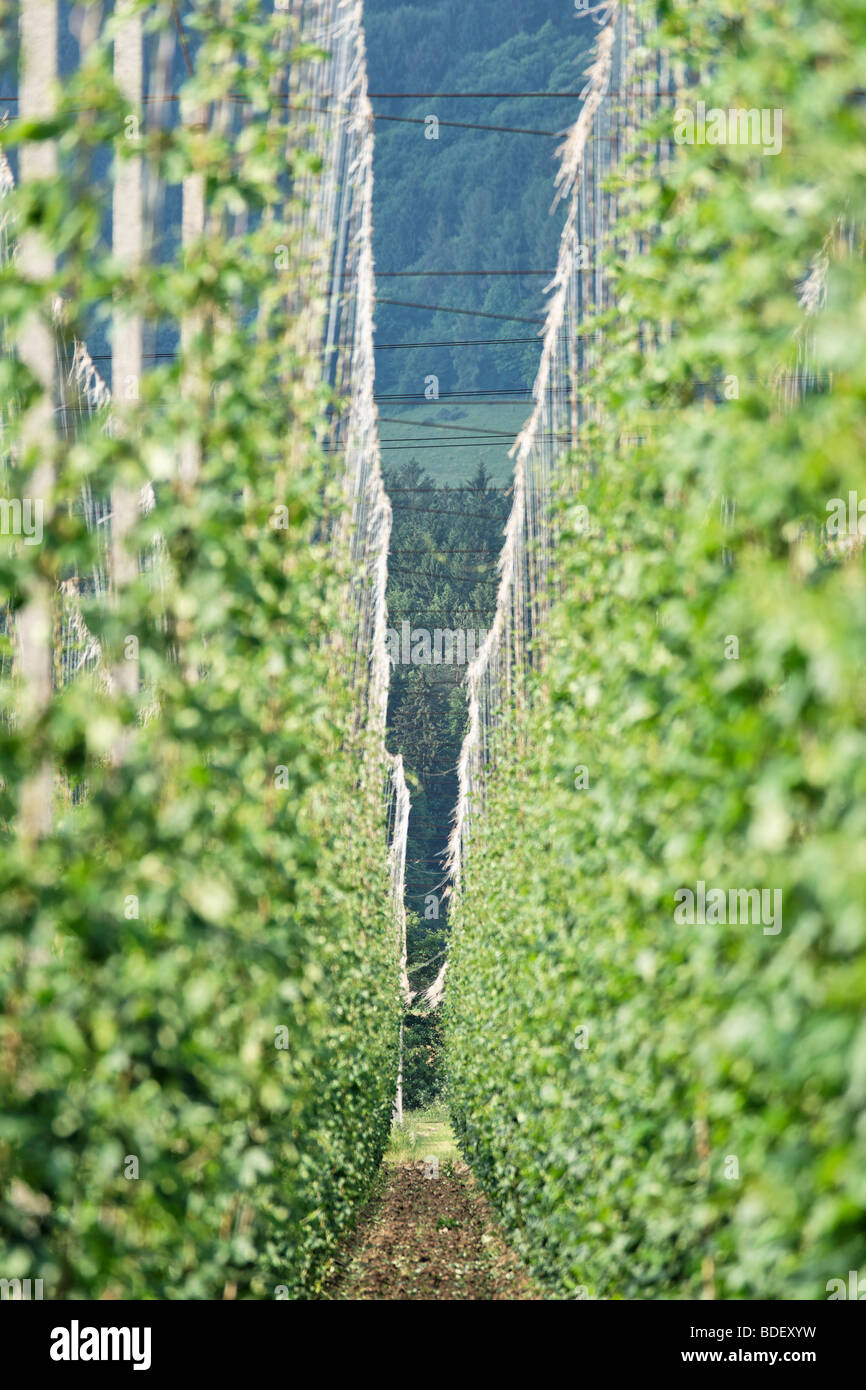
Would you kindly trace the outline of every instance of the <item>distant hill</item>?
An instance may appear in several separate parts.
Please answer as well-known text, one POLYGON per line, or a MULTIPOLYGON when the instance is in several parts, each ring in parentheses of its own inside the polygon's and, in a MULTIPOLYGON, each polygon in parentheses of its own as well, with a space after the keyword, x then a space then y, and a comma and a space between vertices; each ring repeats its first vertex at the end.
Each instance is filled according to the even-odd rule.
MULTIPOLYGON (((383 115, 412 117, 420 125, 377 120, 375 167, 375 251, 378 271, 446 269, 548 269, 555 264, 562 216, 549 216, 558 140, 550 137, 439 126, 438 140, 426 138, 425 118, 557 132, 574 122, 580 108, 578 98, 404 99, 374 97, 374 109, 383 115)), ((379 92, 579 92, 595 27, 563 0, 472 0, 441 0, 431 5, 368 0, 365 7, 371 91, 379 92)), ((378 285, 377 342, 394 343, 464 339, 497 340, 464 347, 380 351, 377 355, 377 385, 380 392, 423 394, 426 376, 436 374, 441 392, 530 386, 540 355, 532 324, 397 307, 380 301, 394 299, 533 318, 543 314, 543 277, 382 278, 378 285), (501 343, 506 338, 530 339, 522 343, 501 343)))

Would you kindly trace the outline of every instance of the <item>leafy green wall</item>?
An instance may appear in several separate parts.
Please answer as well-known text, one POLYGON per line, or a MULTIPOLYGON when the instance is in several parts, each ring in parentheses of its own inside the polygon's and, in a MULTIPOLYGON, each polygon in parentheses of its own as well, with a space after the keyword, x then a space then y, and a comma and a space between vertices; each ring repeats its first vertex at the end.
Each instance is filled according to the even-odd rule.
POLYGON ((825 1299, 830 1281, 866 1265, 866 1027, 866 858, 862 849, 866 800, 866 575, 861 541, 842 547, 825 532, 830 499, 866 494, 866 376, 860 324, 865 302, 862 61, 866 28, 859 4, 665 4, 661 40, 708 75, 696 93, 712 105, 782 108, 784 149, 772 158, 738 146, 683 146, 664 178, 651 166, 639 184, 631 215, 652 249, 629 264, 612 263, 621 310, 609 323, 601 369, 585 389, 601 413, 575 455, 580 484, 563 505, 564 538, 556 560, 564 591, 550 623, 548 665, 531 715, 502 751, 453 915, 446 1018, 450 1095, 461 1146, 532 1268, 552 1293, 567 1297, 825 1299), (714 886, 781 890, 782 928, 677 922, 674 894, 702 880, 714 886), (797 369, 797 335, 813 332, 818 380, 798 404, 783 408, 777 368, 797 369), (826 306, 806 327, 796 294, 825 249, 829 262, 826 306), (676 326, 673 336, 648 357, 635 331, 637 322, 676 326), (575 506, 589 507, 590 529, 582 534, 575 506))
MULTIPOLYGON (((311 269, 294 250, 291 271, 277 269, 276 248, 296 243, 301 211, 284 186, 311 163, 260 102, 285 65, 277 40, 289 19, 245 4, 230 23, 200 9, 193 100, 250 96, 242 143, 233 130, 149 129, 137 150, 150 176, 176 186, 192 169, 206 176, 210 219, 204 236, 180 255, 125 271, 103 238, 103 210, 112 203, 104 151, 126 159, 125 105, 112 80, 110 34, 102 34, 65 85, 56 122, 6 127, 3 144, 59 137, 62 176, 26 185, 9 201, 15 233, 38 230, 58 254, 58 273, 45 285, 7 265, 0 274, 0 319, 10 345, 56 291, 65 295, 68 334, 119 301, 154 322, 195 314, 200 327, 177 360, 145 372, 125 429, 108 430, 104 411, 79 417, 53 441, 56 488, 38 547, 3 535, 0 565, 0 1261, 4 1278, 41 1278, 46 1299, 160 1299, 312 1297, 321 1289, 333 1248, 367 1195, 388 1138, 397 1072, 397 944, 387 877, 381 751, 350 735, 351 692, 333 657, 344 616, 344 576, 328 542, 341 490, 317 441, 328 400, 309 338, 311 269), (59 595, 63 583, 77 593, 81 616, 104 654, 64 684, 56 670, 48 704, 36 708, 12 670, 15 622, 34 593, 48 593, 58 649, 71 612, 59 595), (133 493, 152 485, 153 510, 136 512, 127 545, 142 561, 106 604, 90 580, 105 558, 101 533, 86 529, 81 489, 105 501, 120 482, 133 493), (46 765, 56 793, 48 833, 32 836, 21 813, 27 790, 46 765), (105 678, 121 670, 132 638, 139 666, 129 694, 105 678), (178 476, 178 446, 194 444, 202 466, 195 481, 178 476)), ((10 351, 0 358, 0 407, 4 423, 4 490, 28 497, 35 452, 21 447, 22 412, 38 398, 38 383, 10 351)))

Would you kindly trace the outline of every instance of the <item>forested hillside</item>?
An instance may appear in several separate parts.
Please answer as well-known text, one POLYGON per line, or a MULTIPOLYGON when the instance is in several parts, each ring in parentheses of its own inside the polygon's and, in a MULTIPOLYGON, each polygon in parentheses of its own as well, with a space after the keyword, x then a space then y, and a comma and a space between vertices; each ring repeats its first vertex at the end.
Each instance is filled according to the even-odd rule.
MULTIPOLYGON (((376 124, 374 238, 377 272, 486 269, 545 270, 554 266, 563 217, 550 215, 556 137, 440 125, 437 139, 428 139, 424 119, 433 114, 441 121, 558 133, 573 122, 579 109, 576 96, 531 99, 513 96, 404 100, 374 97, 374 109, 383 116, 376 124), (384 117, 408 117, 422 124, 404 124, 384 117)), ((375 0, 365 8, 371 92, 523 93, 579 92, 593 26, 559 0, 518 0, 506 6, 491 0, 442 0, 435 6, 375 0)), ((411 277, 378 282, 377 341, 381 343, 468 339, 494 340, 474 347, 377 353, 377 390, 423 395, 425 375, 437 373, 442 391, 530 386, 538 366, 537 330, 531 325, 401 308, 384 302, 389 298, 540 319, 545 278, 538 276, 463 279, 411 277), (516 337, 529 341, 496 346, 495 342, 516 337)), ((495 424, 495 410, 484 423, 495 424)))

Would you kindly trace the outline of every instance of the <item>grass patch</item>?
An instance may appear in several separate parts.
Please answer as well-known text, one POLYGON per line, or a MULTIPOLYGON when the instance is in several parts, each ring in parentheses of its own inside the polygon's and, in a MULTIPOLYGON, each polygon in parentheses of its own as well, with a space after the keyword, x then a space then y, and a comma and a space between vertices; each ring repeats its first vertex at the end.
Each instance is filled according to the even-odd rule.
POLYGON ((439 1102, 424 1109, 405 1112, 402 1125, 393 1125, 389 1144, 384 1161, 393 1164, 421 1162, 429 1158, 436 1158, 441 1168, 446 1164, 453 1164, 459 1161, 459 1155, 446 1106, 439 1102))
POLYGON ((380 423, 379 432, 384 447, 383 456, 386 467, 398 467, 413 458, 413 449, 403 441, 416 436, 419 442, 414 455, 438 486, 462 486, 474 472, 479 462, 483 461, 495 486, 506 486, 512 482, 514 463, 508 456, 515 439, 531 413, 533 402, 466 404, 444 401, 426 402, 409 406, 389 403, 381 410, 386 419, 380 423), (493 442, 467 447, 473 438, 471 428, 481 432, 494 431, 486 437, 493 442), (428 428, 429 423, 462 427, 441 430, 428 428), (400 448, 390 450, 387 446, 390 440, 400 441, 400 448))

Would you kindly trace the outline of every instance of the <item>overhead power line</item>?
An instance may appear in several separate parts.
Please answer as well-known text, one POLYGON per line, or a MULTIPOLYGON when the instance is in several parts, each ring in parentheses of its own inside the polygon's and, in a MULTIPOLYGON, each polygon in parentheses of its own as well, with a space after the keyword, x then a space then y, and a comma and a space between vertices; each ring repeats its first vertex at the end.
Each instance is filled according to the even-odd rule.
MULTIPOLYGON (((459 601, 450 610, 424 610, 410 614, 392 614, 389 609, 388 620, 389 626, 406 621, 415 623, 420 619, 428 620, 439 618, 448 618, 457 615, 464 619, 479 619, 483 622, 490 622, 495 611, 495 605, 491 605, 491 609, 481 611, 472 609, 467 611, 459 601)), ((398 667, 404 664, 398 663, 398 667)))
MULTIPOLYGON (((379 442, 386 447, 416 443, 421 447, 448 449, 460 447, 470 444, 481 444, 486 447, 513 442, 516 436, 515 432, 485 431, 480 429, 476 431, 467 431, 471 437, 467 439, 432 441, 429 436, 398 436, 383 439, 379 442)), ((560 434, 545 433, 534 436, 540 441, 554 443, 567 441, 572 437, 566 433, 560 434)))
POLYGON ((446 484, 441 486, 431 487, 396 487, 387 489, 389 496, 404 493, 441 493, 450 495, 454 493, 474 493, 479 496, 496 492, 509 492, 514 484, 507 484, 499 486, 489 486, 481 493, 478 488, 468 486, 452 487, 446 484))
MULTIPOLYGON (((555 274, 554 270, 533 269, 529 270, 511 269, 453 270, 438 269, 428 270, 408 270, 387 272, 376 269, 375 274, 375 279, 406 277, 457 277, 520 276, 551 276, 555 274)), ((352 275, 356 272, 345 272, 346 276, 352 275)))
MULTIPOLYGON (((501 133, 512 133, 550 138, 563 138, 568 131, 553 131, 469 122, 449 121, 437 117, 439 126, 455 128, 483 130, 501 133)), ((281 109, 290 111, 295 114, 328 115, 333 112, 304 102, 294 103, 279 100, 270 103, 271 109, 281 109)), ((427 125, 426 117, 411 117, 375 112, 371 114, 373 120, 420 125, 427 125)), ((143 99, 145 105, 180 101, 180 93, 168 93, 157 96, 148 96, 143 99)), ((252 98, 236 93, 229 93, 225 99, 236 104, 252 104, 252 98)), ((86 106, 69 108, 70 113, 92 112, 99 108, 86 106)), ((0 96, 0 102, 19 103, 19 96, 0 96)), ((337 110, 335 114, 346 114, 337 110)))
POLYGON ((444 555, 466 555, 477 554, 486 556, 493 561, 498 559, 499 551, 494 553, 482 548, 460 548, 454 549, 437 547, 432 551, 419 553, 417 547, 410 548, 391 548, 388 554, 401 555, 405 554, 425 558, 429 555, 432 559, 444 555))
MULTIPOLYGON (((436 400, 457 396, 486 396, 501 394, 507 396, 528 395, 532 392, 530 387, 519 387, 487 390, 450 391, 440 392, 436 400)), ((495 344, 515 342, 534 343, 540 340, 533 337, 524 339, 500 339, 476 340, 458 340, 452 343, 387 344, 382 347, 465 346, 486 343, 495 344)), ((406 393, 382 393, 375 396, 376 401, 403 401, 410 403, 414 401, 432 404, 431 399, 422 394, 406 393)), ((177 352, 142 353, 143 360, 176 360, 178 356, 177 352)), ((92 361, 110 360, 111 353, 89 353, 92 361)), ((489 402, 506 404, 510 402, 489 402)))
MULTIPOLYGON (((401 92, 371 92, 367 95, 372 99, 464 99, 491 98, 498 99, 579 98, 584 94, 575 91, 565 92, 422 92, 417 93, 401 92)), ((334 99, 333 94, 320 94, 316 100, 330 101, 334 99)), ((18 102, 19 98, 15 96, 0 96, 0 101, 18 102)), ((236 94, 232 94, 232 99, 238 101, 248 101, 252 99, 236 94)), ((165 94, 163 100, 178 100, 178 94, 165 94)))
MULTIPOLYGON (((467 408, 471 406, 491 407, 496 406, 531 406, 533 400, 528 394, 499 397, 476 396, 471 394, 458 392, 443 392, 438 403, 467 408)), ((418 407, 429 407, 432 403, 421 395, 401 395, 386 395, 376 398, 379 402, 388 402, 392 408, 402 406, 409 411, 418 407)), ((406 423, 411 424, 411 416, 406 416, 406 423)))
MULTIPOLYGON (((441 99, 484 98, 504 99, 509 98, 570 98, 583 99, 585 90, 575 91, 518 92, 473 91, 455 92, 421 92, 417 93, 403 92, 369 92, 371 99, 405 98, 414 99, 441 98, 441 99)), ((657 89, 654 95, 675 97, 681 95, 691 84, 686 84, 680 89, 665 90, 657 89)), ((630 95, 630 89, 619 89, 607 88, 608 93, 612 95, 630 95)))
POLYGON ((460 308, 452 306, 429 304, 391 299, 377 296, 376 303, 409 308, 492 319, 533 324, 538 324, 540 329, 543 325, 545 319, 539 317, 531 318, 460 308))
POLYGON ((486 583, 496 579, 495 571, 487 574, 467 574, 459 572, 446 572, 432 573, 428 571, 405 568, 397 566, 389 566, 389 573, 398 573, 436 582, 446 581, 461 582, 470 582, 474 584, 486 583))
POLYGON ((579 91, 549 92, 521 92, 466 91, 462 92, 369 92, 370 99, 420 99, 437 98, 441 99, 488 98, 498 99, 529 98, 581 98, 584 94, 579 91))
POLYGON ((497 438, 489 440, 483 439, 468 441, 443 442, 434 444, 422 442, 416 444, 404 442, 391 444, 383 442, 381 447, 392 452, 396 452, 415 449, 419 451, 436 450, 441 453, 444 449, 455 450, 470 448, 506 448, 505 442, 497 438))
MULTIPOLYGON (((401 436, 381 440, 381 445, 388 448, 408 446, 416 443, 420 447, 441 449, 460 447, 470 444, 477 444, 488 448, 502 443, 502 438, 498 433, 491 435, 480 431, 473 434, 471 439, 442 441, 431 443, 429 437, 401 436)), ((505 439, 513 440, 514 434, 504 435, 505 439)), ((336 451, 340 452, 340 445, 336 451)))
POLYGON ((415 429, 419 427, 464 433, 480 433, 486 436, 496 435, 512 439, 514 438, 514 430, 505 431, 488 428, 481 429, 477 426, 460 425, 426 421, 412 420, 408 422, 404 419, 379 416, 380 423, 387 424, 405 425, 410 422, 415 429))
POLYGON ((542 341, 538 335, 531 337, 506 338, 477 340, 434 340, 404 343, 375 343, 376 350, 421 349, 431 347, 444 347, 451 348, 468 346, 514 344, 528 344, 533 343, 540 346, 542 341))
MULTIPOLYGON (((469 122, 450 121, 436 117, 438 125, 442 127, 481 130, 503 133, 511 133, 552 138, 562 138, 568 133, 564 130, 553 131, 469 122)), ((381 121, 422 125, 426 126, 428 122, 428 117, 414 117, 397 116, 374 111, 373 116, 374 121, 381 121)))
MULTIPOLYGON (((383 441, 379 447, 390 452, 397 452, 409 450, 427 451, 435 450, 441 453, 445 450, 460 450, 468 448, 507 448, 507 442, 498 437, 491 439, 481 437, 471 440, 445 441, 431 443, 424 440, 413 440, 408 438, 393 442, 383 441)), ((324 449, 325 453, 339 453, 343 450, 339 447, 324 449)))
MULTIPOLYGON (((456 397, 479 397, 520 396, 524 397, 531 396, 532 387, 518 387, 516 388, 499 388, 455 390, 440 392, 439 400, 456 397)), ((427 407, 432 403, 430 399, 422 394, 410 393, 382 393, 375 396, 376 401, 386 400, 424 403, 427 407)), ((564 395, 569 394, 567 388, 558 388, 554 394, 564 395)), ((497 400, 490 403, 504 403, 497 400)))
MULTIPOLYGON (((511 492, 513 484, 507 482, 498 488, 485 488, 483 492, 478 492, 478 488, 450 488, 449 484, 444 484, 439 488, 386 488, 389 498, 399 492, 441 492, 446 493, 450 496, 454 492, 473 492, 481 498, 491 492, 511 492)), ((473 555, 473 550, 467 550, 466 555, 473 555)))
MULTIPOLYGON (((400 436, 391 440, 387 439, 380 441, 380 447, 394 451, 415 447, 422 449, 434 449, 440 451, 473 447, 495 448, 508 446, 508 441, 514 439, 514 435, 501 436, 497 435, 490 437, 482 433, 469 439, 449 440, 430 442, 429 437, 400 436)), ((328 453, 341 453, 344 447, 341 443, 324 449, 328 453)))

